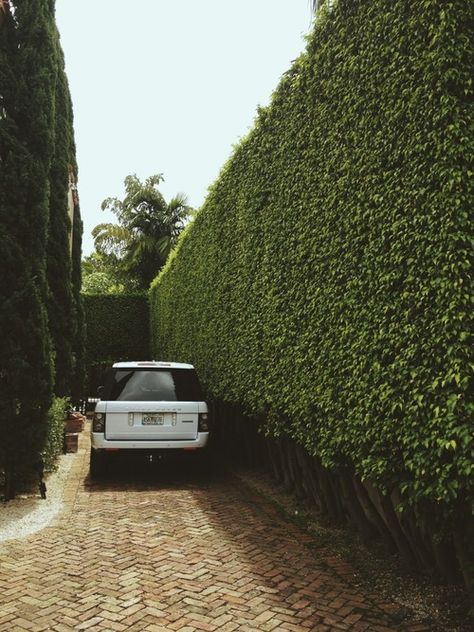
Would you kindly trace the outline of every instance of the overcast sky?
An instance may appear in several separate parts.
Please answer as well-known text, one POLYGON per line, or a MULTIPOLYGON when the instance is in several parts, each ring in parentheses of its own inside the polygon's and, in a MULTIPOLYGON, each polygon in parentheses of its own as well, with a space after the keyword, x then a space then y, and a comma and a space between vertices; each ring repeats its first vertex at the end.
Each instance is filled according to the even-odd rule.
POLYGON ((56 0, 56 13, 74 107, 81 210, 84 223, 83 251, 86 256, 93 250, 92 229, 98 223, 115 220, 114 216, 99 209, 102 200, 110 196, 122 197, 124 176, 135 172, 141 179, 156 173, 164 173, 165 180, 160 189, 168 201, 178 192, 187 193, 191 206, 198 208, 204 201, 208 187, 213 183, 233 148, 252 126, 258 105, 266 105, 281 76, 305 47, 304 37, 311 28, 310 0, 132 0, 96 0, 92 3, 67 0, 56 0))

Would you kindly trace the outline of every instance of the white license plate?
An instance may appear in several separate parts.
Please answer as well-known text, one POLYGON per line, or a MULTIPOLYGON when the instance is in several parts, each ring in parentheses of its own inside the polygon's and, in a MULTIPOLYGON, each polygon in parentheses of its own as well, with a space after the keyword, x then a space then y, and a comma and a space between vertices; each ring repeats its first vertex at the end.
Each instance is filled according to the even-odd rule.
POLYGON ((145 413, 142 417, 142 425, 164 425, 164 414, 151 414, 145 413))

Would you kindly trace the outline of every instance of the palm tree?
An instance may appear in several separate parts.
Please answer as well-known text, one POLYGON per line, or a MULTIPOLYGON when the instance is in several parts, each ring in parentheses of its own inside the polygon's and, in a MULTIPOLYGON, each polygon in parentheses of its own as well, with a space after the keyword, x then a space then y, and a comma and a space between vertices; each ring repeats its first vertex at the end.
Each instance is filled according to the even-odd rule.
POLYGON ((102 204, 102 210, 110 210, 118 217, 118 224, 106 223, 97 225, 92 232, 97 252, 107 256, 114 255, 127 273, 136 279, 142 288, 146 289, 164 264, 191 212, 186 196, 180 192, 168 204, 158 189, 158 185, 163 181, 162 173, 148 177, 143 184, 136 175, 128 175, 124 180, 126 194, 123 200, 116 198, 107 198, 102 204))

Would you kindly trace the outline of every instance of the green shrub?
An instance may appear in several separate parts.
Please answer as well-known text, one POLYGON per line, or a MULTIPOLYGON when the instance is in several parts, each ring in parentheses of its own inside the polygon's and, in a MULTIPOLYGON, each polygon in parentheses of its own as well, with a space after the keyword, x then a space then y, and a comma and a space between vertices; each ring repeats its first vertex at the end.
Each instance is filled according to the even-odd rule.
POLYGON ((102 376, 106 368, 114 362, 128 360, 145 360, 150 358, 149 329, 149 305, 147 296, 139 294, 93 295, 83 294, 87 335, 86 355, 89 378, 89 395, 93 395, 98 385, 102 383, 102 376))
POLYGON ((63 452, 64 436, 64 430, 67 413, 70 403, 69 398, 63 397, 55 397, 49 410, 48 415, 48 425, 46 439, 42 452, 45 471, 51 471, 55 469, 58 457, 63 452))
POLYGON ((472 106, 473 22, 470 1, 427 0, 415 4, 406 0, 340 0, 331 11, 320 14, 305 54, 286 72, 269 108, 260 111, 254 128, 236 149, 178 247, 177 253, 151 287, 153 355, 194 362, 211 396, 265 416, 267 434, 292 437, 329 468, 347 468, 387 493, 398 487, 413 504, 428 501, 445 518, 461 503, 472 503, 474 480, 472 420, 472 234, 473 176, 469 166, 474 147, 472 106))

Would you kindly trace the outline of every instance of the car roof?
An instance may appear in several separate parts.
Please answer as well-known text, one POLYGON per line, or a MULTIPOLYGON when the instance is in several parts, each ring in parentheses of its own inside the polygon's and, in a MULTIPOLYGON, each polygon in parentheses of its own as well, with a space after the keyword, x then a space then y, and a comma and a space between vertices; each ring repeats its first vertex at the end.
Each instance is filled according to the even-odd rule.
POLYGON ((133 368, 140 369, 161 368, 184 369, 194 369, 194 366, 192 364, 172 362, 166 362, 154 360, 148 361, 136 361, 118 362, 113 364, 113 368, 129 369, 133 368))

